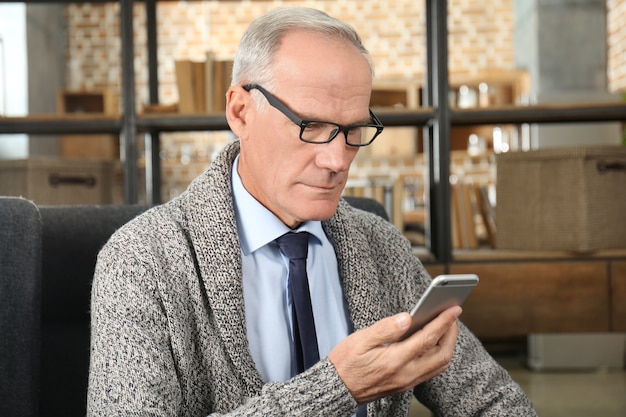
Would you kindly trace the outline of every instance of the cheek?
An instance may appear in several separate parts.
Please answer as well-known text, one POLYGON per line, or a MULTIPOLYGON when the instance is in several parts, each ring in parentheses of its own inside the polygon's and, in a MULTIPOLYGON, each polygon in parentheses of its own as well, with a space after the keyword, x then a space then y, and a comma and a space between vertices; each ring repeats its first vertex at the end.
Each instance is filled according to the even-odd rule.
POLYGON ((305 162, 302 157, 302 152, 298 150, 299 141, 294 144, 293 138, 283 135, 278 134, 275 130, 264 128, 262 134, 258 135, 251 139, 247 149, 249 157, 254 161, 254 170, 257 174, 256 181, 263 182, 265 187, 271 187, 277 190, 286 186, 289 181, 297 177, 298 173, 303 171, 305 167, 305 162))

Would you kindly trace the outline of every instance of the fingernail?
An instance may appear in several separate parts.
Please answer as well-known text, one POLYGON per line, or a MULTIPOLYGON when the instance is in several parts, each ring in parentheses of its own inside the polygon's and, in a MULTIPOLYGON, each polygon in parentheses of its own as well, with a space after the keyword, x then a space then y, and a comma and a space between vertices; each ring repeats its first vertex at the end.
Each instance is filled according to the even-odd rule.
POLYGON ((402 314, 396 315, 395 319, 398 326, 400 329, 408 328, 410 324, 410 316, 407 314, 402 314))
POLYGON ((454 310, 454 314, 457 319, 462 313, 462 308, 459 306, 457 306, 454 310))

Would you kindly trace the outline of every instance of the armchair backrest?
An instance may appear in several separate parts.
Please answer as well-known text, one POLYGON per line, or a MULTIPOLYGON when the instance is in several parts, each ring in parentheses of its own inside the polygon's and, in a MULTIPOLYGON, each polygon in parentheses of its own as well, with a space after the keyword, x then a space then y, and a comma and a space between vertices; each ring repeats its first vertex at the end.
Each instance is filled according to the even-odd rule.
POLYGON ((389 222, 389 215, 386 211, 385 207, 381 203, 376 200, 372 198, 364 197, 355 197, 345 196, 344 199, 352 206, 356 208, 376 214, 389 222))
POLYGON ((40 337, 41 272, 41 224, 38 210, 34 204, 26 199, 10 197, 0 197, 0 399, 0 415, 5 416, 28 417, 38 416, 40 337))
POLYGON ((85 416, 86 406, 90 342, 90 301, 91 285, 98 252, 115 230, 146 209, 146 206, 124 205, 119 206, 106 205, 102 206, 39 206, 42 222, 42 297, 41 324, 42 328, 40 416, 85 416))

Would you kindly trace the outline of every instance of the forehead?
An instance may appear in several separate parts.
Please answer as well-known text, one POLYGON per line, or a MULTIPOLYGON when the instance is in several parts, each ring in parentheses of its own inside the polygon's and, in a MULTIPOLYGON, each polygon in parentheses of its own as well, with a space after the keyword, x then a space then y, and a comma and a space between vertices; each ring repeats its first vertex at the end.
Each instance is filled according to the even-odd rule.
POLYGON ((315 77, 337 77, 345 81, 345 77, 352 78, 358 82, 371 81, 372 71, 368 61, 358 48, 344 39, 307 30, 292 30, 284 35, 275 56, 276 72, 278 76, 302 76, 307 75, 315 77))
MULTIPOLYGON (((275 66, 276 92, 285 97, 289 97, 290 105, 297 106, 292 110, 307 113, 318 105, 322 105, 328 108, 328 113, 354 111, 367 114, 372 84, 372 73, 369 63, 356 46, 342 39, 334 38, 309 31, 297 30, 285 35, 275 57, 275 66)), ((358 117, 365 116, 361 113, 358 117)))

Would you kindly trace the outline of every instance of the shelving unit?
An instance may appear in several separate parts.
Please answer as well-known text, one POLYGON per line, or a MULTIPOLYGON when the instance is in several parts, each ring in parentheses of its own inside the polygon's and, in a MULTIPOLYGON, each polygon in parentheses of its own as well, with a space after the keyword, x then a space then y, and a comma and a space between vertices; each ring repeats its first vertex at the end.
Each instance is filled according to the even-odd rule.
MULTIPOLYGON (((619 103, 567 106, 555 106, 495 107, 466 109, 452 108, 449 102, 450 81, 448 77, 447 16, 447 0, 426 0, 427 21, 426 36, 428 74, 422 97, 423 108, 379 111, 380 120, 388 127, 403 126, 423 128, 425 157, 429 170, 429 190, 430 212, 428 216, 426 247, 438 263, 451 262, 453 249, 451 237, 450 186, 448 179, 450 171, 451 132, 453 126, 475 126, 489 124, 551 123, 617 121, 626 120, 626 104, 619 103)), ((141 134, 151 134, 150 154, 146 156, 146 172, 153 173, 149 179, 152 184, 154 202, 160 202, 160 187, 159 132, 229 130, 224 114, 194 115, 140 115, 135 112, 135 78, 133 64, 133 0, 120 0, 120 14, 122 69, 122 114, 118 116, 95 115, 0 117, 0 133, 53 134, 79 134, 96 133, 119 134, 124 171, 124 201, 129 204, 138 202, 137 136, 141 134)), ((145 0, 147 18, 148 62, 150 104, 158 104, 158 83, 156 66, 156 0, 145 0)))

